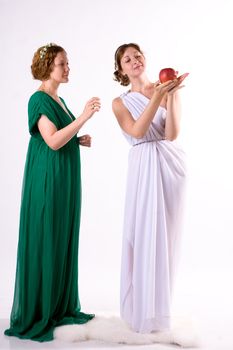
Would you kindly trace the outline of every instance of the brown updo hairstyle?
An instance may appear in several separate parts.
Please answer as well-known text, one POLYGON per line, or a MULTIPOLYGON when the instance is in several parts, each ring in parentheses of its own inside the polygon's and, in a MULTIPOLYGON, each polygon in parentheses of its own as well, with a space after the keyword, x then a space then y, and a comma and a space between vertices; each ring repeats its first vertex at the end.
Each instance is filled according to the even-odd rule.
POLYGON ((114 80, 120 82, 121 85, 126 86, 130 84, 130 83, 129 79, 127 75, 122 74, 121 60, 127 48, 131 47, 138 51, 143 55, 143 53, 140 48, 138 44, 134 43, 130 43, 128 44, 124 44, 118 47, 115 53, 115 63, 114 80))
POLYGON ((35 79, 43 81, 44 80, 48 80, 53 69, 53 65, 55 58, 59 52, 65 52, 65 51, 62 47, 52 43, 46 45, 39 48, 38 49, 35 53, 33 57, 31 68, 31 71, 34 78, 35 79))

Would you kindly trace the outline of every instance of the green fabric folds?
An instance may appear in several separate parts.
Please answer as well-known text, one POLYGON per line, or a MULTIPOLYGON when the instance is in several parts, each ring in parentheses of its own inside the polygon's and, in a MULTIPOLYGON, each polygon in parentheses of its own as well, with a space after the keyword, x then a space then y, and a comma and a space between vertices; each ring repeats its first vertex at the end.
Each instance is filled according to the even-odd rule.
MULTIPOLYGON (((38 91, 30 97, 28 108, 30 139, 25 167, 22 194, 16 276, 14 299, 11 315, 10 328, 4 332, 7 335, 40 341, 47 341, 52 340, 54 327, 66 324, 82 324, 93 318, 92 314, 85 314, 81 312, 78 291, 78 252, 81 200, 80 153, 76 135, 66 145, 56 151, 49 148, 42 138, 37 127, 37 122, 41 115, 45 115, 60 129, 71 123, 71 118, 56 101, 44 92, 38 91)), ((68 110, 73 119, 72 113, 68 110)))

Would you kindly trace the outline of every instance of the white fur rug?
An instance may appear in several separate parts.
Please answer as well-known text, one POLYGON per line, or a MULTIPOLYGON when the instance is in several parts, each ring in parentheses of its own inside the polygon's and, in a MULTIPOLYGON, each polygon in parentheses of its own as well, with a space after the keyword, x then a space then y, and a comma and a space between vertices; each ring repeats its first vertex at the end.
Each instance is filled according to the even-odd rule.
POLYGON ((198 343, 197 338, 192 328, 191 324, 184 320, 180 321, 178 325, 174 327, 171 331, 151 333, 149 334, 142 334, 133 332, 119 317, 96 316, 94 319, 83 325, 68 325, 57 327, 54 332, 54 338, 65 341, 73 342, 77 342, 90 340, 105 341, 103 342, 113 343, 135 345, 143 345, 156 343, 177 345, 183 347, 197 347, 198 343))

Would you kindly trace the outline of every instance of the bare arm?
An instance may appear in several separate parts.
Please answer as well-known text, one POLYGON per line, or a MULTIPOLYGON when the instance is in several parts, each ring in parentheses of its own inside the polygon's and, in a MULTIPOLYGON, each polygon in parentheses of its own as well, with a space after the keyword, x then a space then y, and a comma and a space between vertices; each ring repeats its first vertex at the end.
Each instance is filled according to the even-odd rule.
POLYGON ((138 119, 135 121, 131 114, 123 104, 120 98, 113 99, 112 108, 114 113, 121 128, 128 134, 138 139, 143 137, 146 133, 162 100, 164 96, 168 91, 176 86, 177 82, 169 81, 163 84, 156 85, 155 89, 150 101, 145 109, 138 119))
POLYGON ((175 140, 177 137, 179 133, 180 129, 181 107, 179 92, 177 91, 171 94, 168 94, 167 103, 167 112, 165 130, 165 138, 171 141, 175 140))
POLYGON ((44 115, 42 115, 38 122, 38 128, 44 140, 49 147, 54 150, 58 150, 71 140, 73 136, 75 136, 82 127, 86 122, 86 121, 92 117, 95 112, 99 111, 100 107, 100 102, 99 98, 94 97, 88 101, 86 105, 82 114, 75 120, 71 123, 65 127, 59 130, 57 130, 56 126, 44 115), (93 110, 93 104, 96 106, 93 110))
POLYGON ((183 81, 188 75, 188 73, 186 73, 182 75, 177 79, 179 83, 177 86, 167 92, 167 113, 165 129, 165 138, 168 140, 172 141, 176 139, 179 133, 180 129, 181 110, 181 106, 179 92, 178 90, 185 86, 184 85, 180 85, 183 81))

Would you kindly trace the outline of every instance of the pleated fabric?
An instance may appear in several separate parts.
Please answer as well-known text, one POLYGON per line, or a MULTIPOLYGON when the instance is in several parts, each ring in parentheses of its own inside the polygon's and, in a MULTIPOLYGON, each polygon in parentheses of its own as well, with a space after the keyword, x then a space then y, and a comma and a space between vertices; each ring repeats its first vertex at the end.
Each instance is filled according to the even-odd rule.
POLYGON ((66 324, 83 324, 95 316, 81 312, 78 290, 78 255, 81 197, 80 154, 78 140, 76 136, 56 152, 47 146, 40 134, 37 125, 38 120, 42 114, 47 116, 55 125, 59 129, 65 127, 75 119, 67 107, 70 117, 53 98, 41 91, 37 91, 30 98, 28 107, 30 139, 25 166, 22 194, 16 276, 14 298, 9 329, 5 331, 6 335, 41 341, 47 341, 52 340, 54 327, 66 324))
MULTIPOLYGON (((122 318, 129 324, 134 331, 145 333, 170 329, 171 305, 171 298, 181 234, 185 183, 186 172, 185 167, 185 154, 175 142, 165 140, 165 129, 166 109, 159 107, 146 135, 141 139, 136 139, 123 132, 127 140, 132 147, 129 153, 128 172, 125 205, 125 211, 122 250, 121 285, 121 292, 120 301, 122 318)), ((149 102, 148 98, 137 92, 128 92, 121 95, 122 101, 135 120, 141 115, 149 102)))

